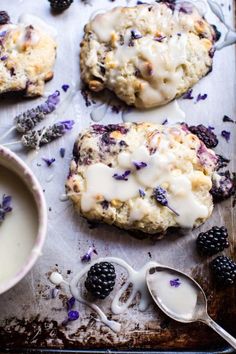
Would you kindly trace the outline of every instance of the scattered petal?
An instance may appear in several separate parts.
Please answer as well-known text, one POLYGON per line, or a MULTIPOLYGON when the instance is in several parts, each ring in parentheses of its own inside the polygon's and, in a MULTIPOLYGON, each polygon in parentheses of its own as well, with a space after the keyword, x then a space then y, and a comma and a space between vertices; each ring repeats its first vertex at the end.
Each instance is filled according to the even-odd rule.
POLYGON ((54 158, 48 159, 46 158, 42 158, 42 159, 47 165, 49 167, 57 160, 54 158))
POLYGON ((162 124, 162 125, 166 125, 168 123, 168 119, 165 119, 162 124))
POLYGON ((183 99, 190 99, 191 100, 195 98, 192 96, 193 89, 191 89, 189 90, 184 94, 182 96, 183 99))
POLYGON ((199 93, 195 102, 196 103, 197 103, 202 100, 204 100, 209 96, 207 94, 203 94, 199 93))
POLYGON ((222 118, 223 122, 225 122, 236 123, 235 121, 226 115, 224 115, 223 120, 222 118))
POLYGON ((95 248, 93 247, 95 246, 90 246, 87 252, 81 257, 81 261, 83 262, 87 262, 91 261, 91 257, 93 253, 96 254, 97 254, 97 252, 95 248))
POLYGON ((142 189, 139 189, 139 194, 141 198, 144 198, 146 194, 142 189))
POLYGON ((65 154, 65 150, 66 152, 65 148, 60 148, 59 152, 62 159, 63 157, 64 159, 65 154))
POLYGON ((68 312, 68 320, 71 321, 77 320, 79 317, 79 312, 77 311, 72 310, 68 312))
POLYGON ((0 223, 2 223, 5 218, 5 215, 10 212, 12 211, 12 205, 11 207, 12 198, 11 196, 4 194, 2 198, 2 203, 0 205, 0 223))
POLYGON ((122 174, 120 175, 116 173, 113 175, 113 179, 114 178, 117 180, 121 180, 126 181, 128 180, 127 176, 130 175, 131 171, 129 170, 126 171, 122 174))
POLYGON ((70 311, 73 307, 75 303, 75 298, 73 296, 69 299, 68 299, 66 304, 67 306, 67 310, 70 311))
POLYGON ((172 287, 176 287, 176 288, 180 286, 181 284, 180 280, 177 278, 176 279, 170 280, 170 284, 172 287))
POLYGON ((133 162, 133 165, 137 168, 135 169, 139 170, 143 168, 147 167, 147 163, 143 162, 133 162))
POLYGON ((231 133, 228 131, 223 130, 221 133, 221 136, 228 142, 229 142, 231 133))
POLYGON ((62 86, 62 90, 65 92, 67 92, 67 90, 68 90, 70 86, 67 84, 63 84, 62 86))

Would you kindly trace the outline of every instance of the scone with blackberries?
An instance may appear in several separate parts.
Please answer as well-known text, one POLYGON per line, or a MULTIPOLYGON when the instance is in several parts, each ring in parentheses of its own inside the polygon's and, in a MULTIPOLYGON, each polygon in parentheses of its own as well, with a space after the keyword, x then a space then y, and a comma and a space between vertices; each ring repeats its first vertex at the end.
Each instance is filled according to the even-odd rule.
POLYGON ((214 44, 217 39, 219 32, 205 20, 191 3, 176 4, 172 1, 151 4, 141 4, 134 7, 117 7, 105 13, 99 14, 86 25, 84 31, 84 36, 81 46, 80 61, 82 78, 91 90, 97 92, 107 88, 114 92, 118 97, 129 105, 133 105, 140 108, 148 108, 163 105, 184 93, 211 70, 214 51, 214 44))
POLYGON ((49 80, 53 77, 53 67, 55 62, 56 52, 56 43, 53 37, 44 29, 39 26, 34 26, 34 23, 30 24, 19 23, 15 24, 10 23, 10 19, 7 13, 3 11, 0 11, 0 94, 11 92, 21 92, 26 96, 31 97, 43 95, 44 91, 45 82, 49 80))
POLYGON ((80 134, 75 144, 73 153, 74 157, 71 163, 70 170, 66 185, 67 192, 78 212, 88 219, 113 224, 123 229, 138 230, 151 234, 164 233, 168 228, 173 227, 193 228, 198 226, 207 220, 211 215, 213 208, 212 198, 210 192, 212 185, 212 178, 216 167, 217 155, 203 144, 196 135, 192 134, 184 124, 169 126, 146 123, 123 123, 125 124, 94 125, 80 134))

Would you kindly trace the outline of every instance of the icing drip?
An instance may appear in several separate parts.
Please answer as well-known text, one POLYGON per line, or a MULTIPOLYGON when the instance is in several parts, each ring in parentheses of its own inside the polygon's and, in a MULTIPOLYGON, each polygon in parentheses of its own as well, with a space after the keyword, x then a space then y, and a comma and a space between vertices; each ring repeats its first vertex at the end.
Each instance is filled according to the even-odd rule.
POLYGON ((106 257, 104 258, 100 258, 94 261, 90 264, 84 268, 74 277, 70 283, 70 289, 73 296, 80 302, 88 306, 97 312, 102 322, 109 327, 115 332, 119 332, 122 326, 116 321, 109 320, 105 314, 97 305, 86 300, 80 295, 81 291, 80 284, 81 280, 85 275, 93 264, 98 263, 103 261, 110 262, 117 264, 126 269, 128 273, 128 277, 124 285, 121 287, 112 300, 111 309, 114 314, 120 314, 125 312, 132 303, 135 298, 137 293, 139 293, 141 297, 139 304, 139 309, 144 312, 148 307, 152 300, 146 285, 146 273, 149 268, 159 265, 155 262, 149 262, 142 267, 139 271, 134 270, 128 263, 121 259, 114 257, 106 257), (128 298, 124 303, 120 304, 120 299, 126 291, 130 285, 132 285, 132 289, 130 294, 128 298))
POLYGON ((127 111, 123 111, 122 116, 123 121, 126 122, 144 122, 142 121, 161 124, 167 119, 169 124, 173 124, 179 122, 184 122, 186 116, 185 112, 181 109, 176 99, 168 104, 167 105, 152 109, 146 110, 142 110, 132 109, 127 111))

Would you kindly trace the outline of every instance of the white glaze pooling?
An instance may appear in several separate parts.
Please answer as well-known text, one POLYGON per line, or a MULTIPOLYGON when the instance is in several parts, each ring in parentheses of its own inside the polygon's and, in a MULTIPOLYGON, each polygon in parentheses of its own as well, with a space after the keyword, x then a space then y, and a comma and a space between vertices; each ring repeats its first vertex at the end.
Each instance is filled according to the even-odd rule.
POLYGON ((191 319, 193 316, 197 301, 197 292, 196 287, 193 286, 189 280, 184 277, 180 275, 167 270, 160 270, 162 271, 157 271, 153 274, 149 274, 148 277, 149 288, 154 297, 158 299, 162 307, 169 313, 179 318, 187 319, 191 319), (176 287, 171 285, 169 281, 178 279, 180 285, 176 287))
POLYGON ((125 111, 124 110, 122 114, 122 118, 124 122, 150 122, 154 123, 161 124, 167 120, 169 124, 172 124, 180 122, 185 122, 186 115, 185 113, 180 107, 177 100, 173 100, 173 101, 164 106, 159 107, 147 110, 140 110, 134 108, 130 110, 125 111))
MULTIPOLYGON (((167 190, 167 197, 170 207, 174 209, 180 216, 174 215, 176 221, 180 226, 192 228, 196 220, 207 217, 209 212, 208 208, 197 198, 193 191, 192 181, 196 177, 192 164, 186 164, 184 173, 176 164, 176 156, 184 158, 190 152, 187 152, 184 144, 178 144, 177 150, 169 148, 173 145, 173 137, 170 130, 166 129, 161 138, 158 132, 151 137, 150 145, 154 147, 158 147, 157 151, 151 155, 148 149, 145 145, 141 145, 132 153, 127 151, 119 153, 117 158, 118 168, 111 168, 102 163, 96 163, 89 166, 85 171, 86 191, 82 193, 81 200, 81 207, 84 212, 91 210, 99 200, 106 200, 110 202, 114 200, 118 200, 122 202, 129 201, 131 211, 130 216, 130 222, 137 220, 141 220, 147 213, 151 213, 156 208, 156 204, 149 204, 145 198, 142 200, 138 198, 140 189, 144 190, 150 198, 153 188, 160 186, 167 190), (125 180, 118 180, 113 176, 116 174, 121 175, 130 170, 130 173, 125 180), (137 170, 134 163, 146 163, 146 167, 137 170)), ((209 177, 205 176, 200 172, 196 172, 200 174, 198 178, 207 179, 211 185, 209 177)), ((173 127, 172 129, 176 129, 176 134, 185 134, 181 129, 173 127)))
POLYGON ((129 264, 122 259, 114 257, 107 257, 103 258, 99 258, 81 270, 72 280, 70 284, 70 289, 73 296, 80 302, 88 306, 97 312, 102 322, 109 327, 115 332, 119 332, 122 326, 116 321, 109 320, 105 314, 97 305, 86 300, 81 296, 81 283, 83 278, 93 264, 101 262, 111 262, 116 264, 124 268, 128 273, 128 277, 125 283, 115 295, 112 301, 111 309, 114 314, 120 314, 125 312, 132 303, 137 293, 140 293, 141 298, 139 304, 139 308, 141 311, 145 311, 152 300, 148 291, 145 278, 147 270, 150 268, 159 265, 155 262, 149 262, 142 267, 139 271, 135 271, 129 264), (131 293, 129 297, 124 303, 120 303, 120 299, 127 289, 132 283, 132 289, 131 293))
POLYGON ((63 276, 58 272, 56 270, 54 273, 53 271, 49 277, 49 279, 51 282, 52 283, 56 286, 60 285, 63 281, 64 282, 63 276))
POLYGON ((0 284, 6 282, 16 275, 27 261, 34 246, 38 230, 38 219, 36 205, 32 195, 28 191, 26 187, 13 172, 11 172, 0 164, 0 200, 2 199, 2 195, 5 194, 12 196, 12 205, 13 209, 11 213, 7 214, 4 221, 0 225, 0 284))

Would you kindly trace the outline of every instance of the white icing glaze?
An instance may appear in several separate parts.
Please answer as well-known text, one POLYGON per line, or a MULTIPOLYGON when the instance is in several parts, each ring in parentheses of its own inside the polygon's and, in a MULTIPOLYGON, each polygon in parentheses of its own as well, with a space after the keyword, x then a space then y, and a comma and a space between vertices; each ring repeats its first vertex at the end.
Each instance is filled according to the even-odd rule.
POLYGON ((105 104, 102 104, 94 108, 90 114, 91 119, 95 122, 98 122, 102 120, 106 114, 106 113, 108 109, 108 107, 107 103, 103 103, 105 104))
POLYGON ((64 282, 63 276, 58 272, 55 271, 54 273, 53 271, 49 277, 50 282, 54 284, 56 286, 60 285, 63 281, 64 282))
POLYGON ((43 30, 54 38, 58 37, 57 36, 57 30, 53 27, 49 25, 43 20, 39 17, 35 15, 27 13, 24 13, 19 16, 18 23, 26 25, 31 25, 35 28, 39 28, 39 29, 43 30))
MULTIPOLYGON (((137 106, 152 107, 158 105, 162 105, 170 101, 176 96, 178 85, 183 73, 182 65, 185 65, 187 59, 186 54, 187 36, 183 31, 184 28, 188 28, 194 26, 190 16, 184 16, 184 18, 178 19, 170 25, 174 26, 174 33, 171 38, 155 41, 152 36, 147 35, 135 40, 130 46, 130 29, 129 27, 124 35, 124 44, 116 41, 114 46, 114 50, 107 55, 106 60, 109 67, 109 79, 108 86, 113 86, 120 74, 120 68, 125 68, 125 72, 128 74, 133 72, 133 67, 140 71, 144 79, 141 80, 142 90, 140 90, 137 106)), ((100 41, 105 42, 109 42, 113 36, 117 35, 117 29, 123 25, 124 19, 120 15, 119 8, 115 8, 107 13, 98 15, 91 21, 91 27, 100 41)), ((169 23, 172 11, 168 10, 168 15, 164 19, 159 8, 154 6, 155 16, 155 23, 150 24, 157 30, 156 23, 160 23, 158 30, 159 32, 168 33, 169 23)), ((135 30, 135 24, 142 23, 148 15, 148 6, 139 6, 140 10, 136 20, 132 25, 135 30)), ((91 55, 94 66, 96 57, 96 49, 96 47, 91 55)), ((180 13, 176 10, 176 17, 180 13)), ((89 64, 91 58, 88 58, 89 64)))
POLYGON ((106 257, 97 259, 82 269, 72 280, 70 284, 70 289, 73 296, 80 302, 88 306, 97 312, 102 322, 109 327, 115 332, 119 332, 122 326, 116 321, 109 320, 105 314, 97 305, 86 300, 81 296, 81 283, 82 279, 86 274, 90 268, 93 264, 105 261, 114 263, 126 269, 128 273, 128 277, 125 283, 119 290, 115 295, 112 301, 111 309, 114 314, 120 314, 125 312, 132 303, 137 293, 140 293, 141 299, 140 297, 139 308, 141 311, 145 311, 148 307, 152 300, 148 291, 145 278, 147 270, 150 268, 159 265, 155 262, 149 262, 142 267, 139 271, 135 271, 128 263, 123 260, 119 258, 113 257, 106 257), (132 285, 132 290, 129 297, 124 303, 120 303, 120 299, 130 285, 132 285))
MULTIPOLYGON (((125 201, 129 201, 131 211, 130 216, 130 221, 141 220, 147 213, 151 213, 152 209, 157 207, 155 203, 148 206, 147 199, 140 200, 139 195, 139 189, 146 190, 155 188, 160 185, 167 190, 167 198, 169 202, 169 206, 175 210, 180 216, 174 215, 175 220, 181 227, 192 227, 197 219, 207 217, 209 212, 207 207, 197 199, 196 195, 193 193, 191 179, 194 175, 192 164, 185 165, 186 172, 182 173, 175 164, 176 158, 176 152, 169 148, 172 138, 166 129, 166 134, 162 136, 157 152, 151 155, 145 145, 138 147, 133 153, 125 152, 121 152, 118 156, 117 160, 119 168, 111 168, 102 163, 98 163, 88 166, 85 172, 86 187, 86 191, 82 193, 81 200, 81 207, 84 212, 87 212, 94 207, 97 202, 104 199, 110 202, 114 200, 125 201), (116 180, 113 176, 116 174, 122 175, 126 171, 131 171, 126 180, 116 180), (148 165, 144 168, 136 170, 134 163, 136 162, 143 162, 148 165)), ((180 144, 177 151, 179 158, 187 154, 184 144, 180 144)), ((157 146, 156 142, 159 137, 159 132, 152 137, 153 141, 153 147, 157 146)), ((180 129, 174 128, 177 134, 183 134, 180 129)))
POLYGON ((197 291, 195 286, 185 277, 175 273, 168 270, 163 270, 161 271, 157 271, 153 274, 148 274, 147 277, 149 288, 154 297, 154 298, 158 299, 162 307, 169 313, 173 315, 186 320, 192 318, 193 316, 197 301, 197 291), (176 287, 171 285, 169 280, 179 279, 180 286, 176 287))
POLYGON ((140 110, 133 108, 127 111, 123 111, 122 116, 123 121, 126 122, 150 122, 154 123, 161 124, 167 119, 169 124, 173 124, 179 122, 185 122, 186 115, 185 113, 180 107, 177 100, 173 100, 173 101, 164 106, 159 107, 147 110, 140 110))
POLYGON ((10 280, 24 265, 32 252, 37 234, 38 228, 38 219, 36 206, 32 196, 29 192, 26 187, 13 172, 11 172, 0 164, 0 200, 4 194, 12 196, 12 212, 7 214, 4 221, 0 225, 0 283, 10 280))

